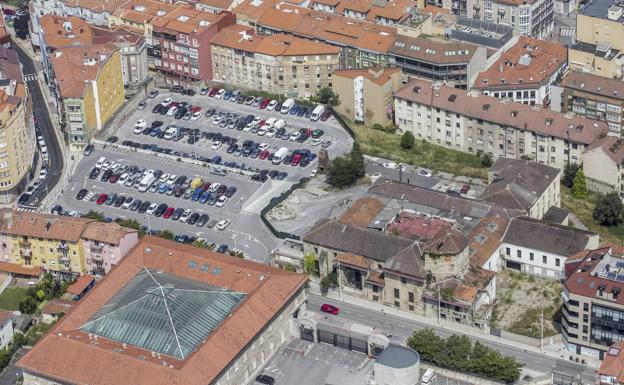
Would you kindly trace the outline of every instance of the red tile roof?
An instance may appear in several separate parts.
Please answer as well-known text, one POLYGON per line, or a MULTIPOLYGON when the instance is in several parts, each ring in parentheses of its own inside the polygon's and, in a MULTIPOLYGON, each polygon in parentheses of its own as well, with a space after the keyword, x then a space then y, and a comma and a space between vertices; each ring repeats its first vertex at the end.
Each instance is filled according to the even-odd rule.
POLYGON ((586 151, 597 149, 601 150, 610 158, 617 164, 624 164, 624 139, 611 136, 606 136, 589 145, 586 151))
POLYGON ((343 213, 339 219, 339 222, 347 224, 350 223, 358 227, 367 228, 369 223, 376 217, 379 212, 383 209, 384 205, 381 201, 373 197, 366 197, 355 201, 347 211, 343 213))
POLYGON ((201 385, 213 383, 227 366, 244 350, 272 319, 302 290, 307 278, 302 275, 187 245, 147 236, 68 313, 19 362, 18 366, 27 372, 34 373, 59 382, 96 385, 130 384, 137 385, 201 385), (183 361, 164 356, 160 357, 152 356, 151 352, 100 337, 92 341, 87 334, 78 329, 143 268, 157 269, 170 274, 248 294, 246 298, 212 333, 194 352, 183 361), (200 267, 203 263, 221 267, 220 274, 207 273, 188 266, 192 260, 200 267))
POLYGON ((624 342, 620 341, 612 345, 607 352, 607 353, 598 370, 598 376, 606 376, 615 377, 616 381, 615 383, 624 383, 624 342))
POLYGON ((93 276, 87 275, 85 276, 80 276, 73 285, 68 286, 67 291, 69 293, 77 296, 82 294, 93 282, 95 280, 93 276))
POLYGON ((28 276, 35 277, 39 277, 42 273, 42 268, 28 267, 6 262, 0 262, 0 271, 15 274, 28 276))

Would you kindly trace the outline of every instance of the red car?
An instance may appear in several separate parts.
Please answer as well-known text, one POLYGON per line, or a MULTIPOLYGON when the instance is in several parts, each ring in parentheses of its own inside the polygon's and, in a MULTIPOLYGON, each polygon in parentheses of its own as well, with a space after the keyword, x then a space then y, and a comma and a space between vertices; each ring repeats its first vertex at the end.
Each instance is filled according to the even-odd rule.
POLYGON ((465 184, 465 185, 462 186, 460 192, 462 194, 466 194, 468 193, 470 189, 470 185, 465 184))
POLYGON ((266 98, 264 98, 262 102, 259 105, 259 109, 265 109, 268 105, 270 103, 270 99, 266 98))
POLYGON ((112 183, 116 183, 118 180, 120 176, 119 174, 114 174, 109 178, 109 182, 112 183))
POLYGON ((331 116, 331 112, 328 110, 327 110, 321 115, 320 119, 321 121, 325 121, 331 116))
POLYGON ((295 154, 295 155, 292 160, 291 163, 292 166, 298 166, 302 158, 302 155, 300 154, 295 154))
POLYGON ((168 207, 164 212, 162 216, 162 218, 167 219, 169 219, 173 214, 175 210, 173 207, 168 207))
POLYGON ((208 93, 209 98, 210 97, 214 97, 217 93, 219 90, 219 88, 217 87, 213 87, 213 89, 212 87, 208 93))
POLYGON ((263 160, 267 158, 270 154, 271 153, 267 150, 262 151, 259 155, 259 159, 263 160))
POLYGON ((190 108, 190 112, 194 113, 197 112, 201 111, 202 108, 198 106, 193 106, 190 108))
POLYGON ((335 315, 339 314, 340 310, 338 307, 328 304, 323 304, 320 309, 322 312, 329 313, 335 315))
POLYGON ((108 195, 104 193, 100 194, 96 201, 97 206, 98 205, 101 205, 105 203, 108 198, 108 195))

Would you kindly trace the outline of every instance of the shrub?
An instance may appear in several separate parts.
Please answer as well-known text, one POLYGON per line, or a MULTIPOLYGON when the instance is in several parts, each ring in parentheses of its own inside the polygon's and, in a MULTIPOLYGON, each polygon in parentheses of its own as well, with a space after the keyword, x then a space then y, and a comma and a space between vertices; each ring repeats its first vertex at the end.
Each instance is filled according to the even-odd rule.
POLYGON ((402 148, 407 149, 411 149, 414 147, 415 143, 415 138, 411 132, 407 131, 402 135, 400 144, 402 148))
POLYGON ((616 192, 613 192, 608 194, 601 196, 598 201, 593 213, 593 218, 601 224, 605 226, 616 226, 621 223, 624 212, 624 207, 620 198, 616 192))

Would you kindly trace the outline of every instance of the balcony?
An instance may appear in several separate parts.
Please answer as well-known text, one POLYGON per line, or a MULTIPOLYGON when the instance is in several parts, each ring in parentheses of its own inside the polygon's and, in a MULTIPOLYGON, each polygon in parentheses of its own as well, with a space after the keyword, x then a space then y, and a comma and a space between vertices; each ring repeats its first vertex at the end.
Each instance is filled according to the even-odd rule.
POLYGON ((60 271, 65 272, 70 272, 72 271, 70 265, 63 264, 59 264, 59 267, 60 271))
POLYGON ((92 253, 101 254, 103 250, 104 246, 103 244, 99 244, 99 245, 92 244, 90 247, 91 254, 92 253))
POLYGON ((100 254, 94 254, 90 257, 95 261, 103 261, 103 256, 100 254))
POLYGON ((30 245, 30 241, 26 240, 20 240, 18 243, 20 247, 26 248, 30 248, 31 244, 30 245))
POLYGON ((93 267, 92 272, 94 275, 98 275, 102 276, 105 275, 105 270, 102 268, 94 268, 93 267))
POLYGON ((19 249, 21 257, 30 257, 32 256, 32 252, 30 248, 21 248, 19 249))

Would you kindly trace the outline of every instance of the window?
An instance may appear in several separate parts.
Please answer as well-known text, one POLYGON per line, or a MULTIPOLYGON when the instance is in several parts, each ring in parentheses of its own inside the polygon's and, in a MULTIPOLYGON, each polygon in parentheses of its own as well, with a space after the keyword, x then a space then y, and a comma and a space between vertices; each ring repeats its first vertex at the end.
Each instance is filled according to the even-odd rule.
POLYGON ((547 256, 545 255, 543 255, 543 263, 546 264, 547 264, 547 256))
POLYGON ((398 288, 395 288, 394 291, 394 298, 399 299, 400 297, 400 292, 398 288))
POLYGON ((530 252, 530 261, 534 261, 534 253, 532 252, 530 252))
POLYGON ((406 279, 404 277, 400 277, 402 278, 400 279, 402 284, 406 284, 406 279))
POLYGON ((589 311, 589 305, 588 303, 584 303, 583 306, 583 310, 585 311, 589 311))
POLYGON ((506 255, 509 256, 511 255, 511 252, 509 247, 506 247, 506 255))
POLYGON ((558 268, 560 265, 560 260, 561 259, 557 258, 555 260, 555 264, 558 268))
POLYGON ((522 252, 521 250, 517 250, 517 258, 522 258, 522 252))
POLYGON ((409 292, 408 295, 408 301, 413 303, 414 301, 414 294, 413 292, 409 292))

